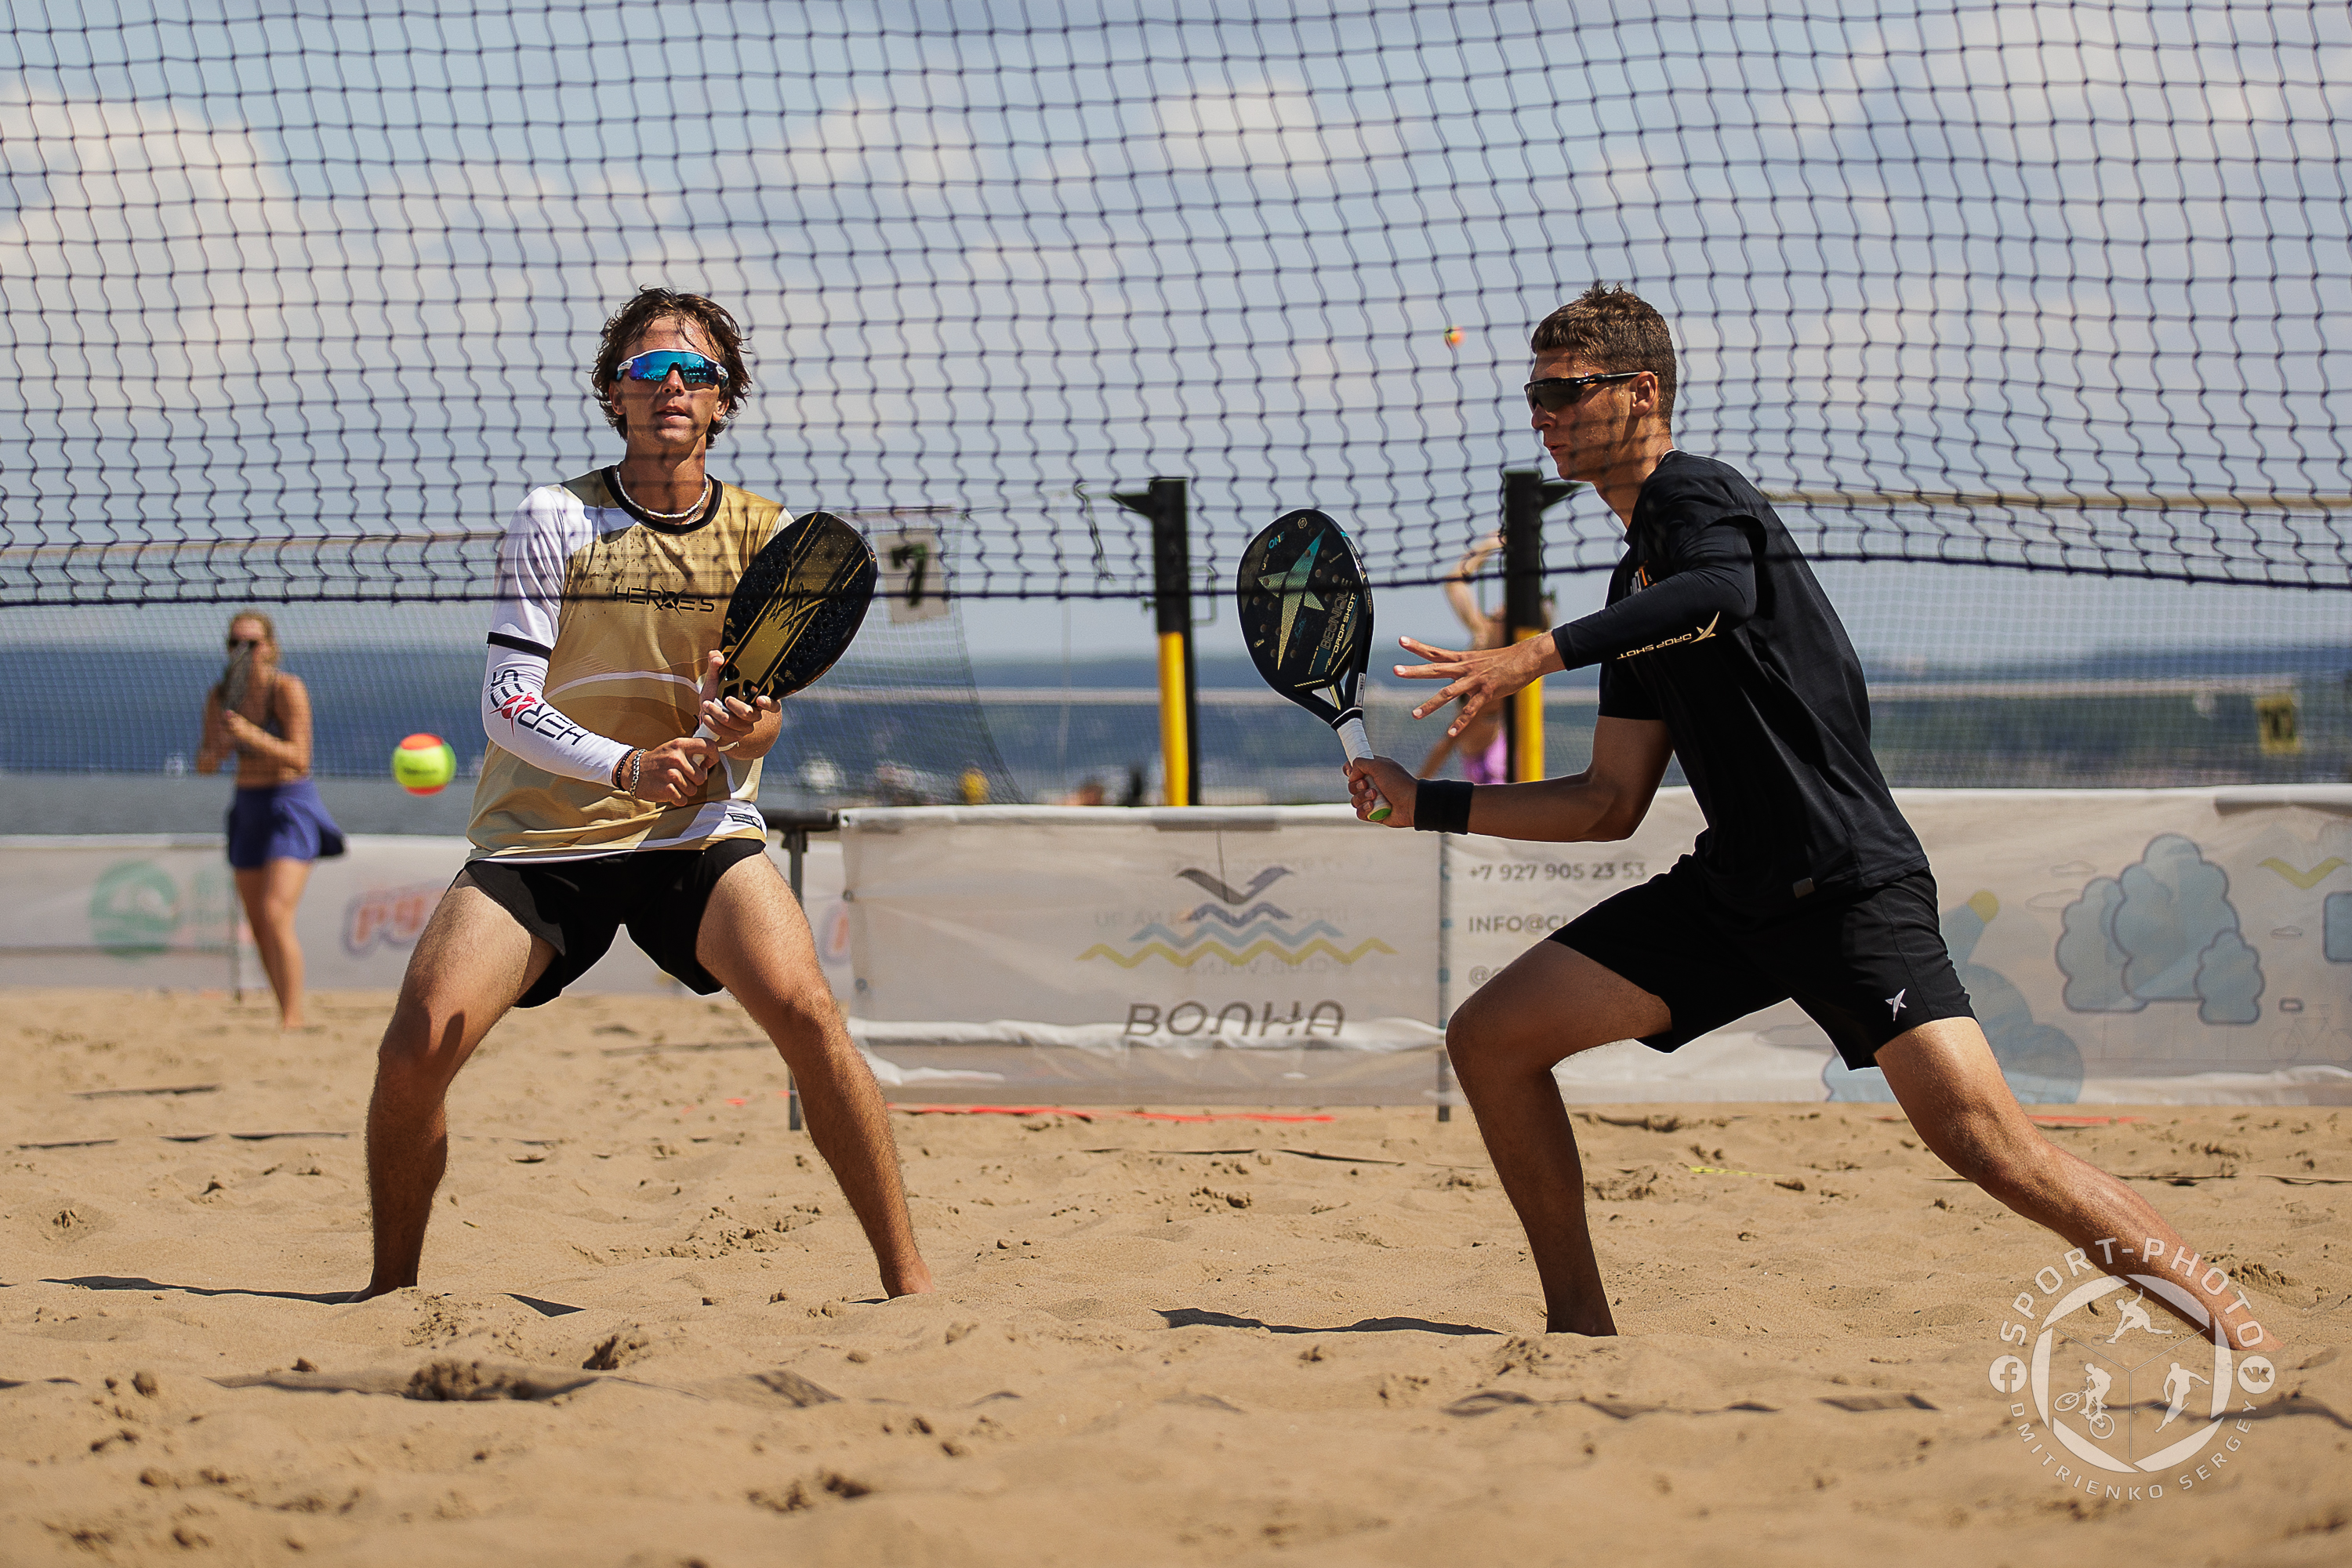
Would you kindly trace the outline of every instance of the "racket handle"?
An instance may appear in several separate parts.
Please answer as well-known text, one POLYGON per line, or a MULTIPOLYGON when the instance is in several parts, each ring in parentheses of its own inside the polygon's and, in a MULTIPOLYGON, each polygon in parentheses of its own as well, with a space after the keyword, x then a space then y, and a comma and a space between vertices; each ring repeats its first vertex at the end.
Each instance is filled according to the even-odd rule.
MULTIPOLYGON (((699 740, 707 740, 715 739, 715 732, 708 723, 700 723, 692 738, 699 740)), ((731 742, 728 745, 719 748, 719 752, 731 753, 735 742, 731 742)))
MULTIPOLYGON (((1360 712, 1349 712, 1334 727, 1350 761, 1368 760, 1375 755, 1371 747, 1360 712)), ((1367 819, 1375 822, 1384 822, 1390 816, 1392 808, 1381 798, 1367 819)))

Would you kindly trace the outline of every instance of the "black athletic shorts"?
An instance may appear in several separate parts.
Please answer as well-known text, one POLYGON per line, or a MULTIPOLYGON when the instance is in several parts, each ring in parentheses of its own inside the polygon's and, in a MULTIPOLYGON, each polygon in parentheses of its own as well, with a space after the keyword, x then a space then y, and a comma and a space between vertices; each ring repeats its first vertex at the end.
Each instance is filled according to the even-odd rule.
POLYGON ((1939 931, 1934 879, 1925 868, 1873 890, 1800 910, 1759 927, 1731 917, 1713 897, 1694 863, 1685 858, 1672 869, 1592 908, 1549 936, 1663 1000, 1671 1011, 1673 1027, 1643 1042, 1664 1052, 1782 1000, 1792 999, 1827 1032, 1848 1067, 1868 1068, 1885 1043, 1927 1022, 1974 1015, 1939 931))
POLYGON ((723 988, 695 959, 700 921, 711 891, 723 873, 740 861, 765 852, 764 840, 736 837, 697 849, 644 851, 572 860, 520 863, 492 858, 472 860, 457 879, 478 888, 506 910, 528 932, 551 943, 557 955, 516 1005, 527 1008, 549 1002, 605 955, 620 925, 625 924, 635 943, 664 971, 700 995, 723 988))

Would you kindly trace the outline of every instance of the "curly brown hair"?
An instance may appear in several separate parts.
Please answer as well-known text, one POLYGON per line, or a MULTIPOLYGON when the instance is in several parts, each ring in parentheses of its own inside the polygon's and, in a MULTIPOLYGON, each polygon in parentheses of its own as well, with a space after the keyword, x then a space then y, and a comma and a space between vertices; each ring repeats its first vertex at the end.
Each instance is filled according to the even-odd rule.
POLYGON ((1677 386, 1675 351, 1666 323, 1658 311, 1626 288, 1596 282, 1576 300, 1553 310, 1538 325, 1531 338, 1531 348, 1537 354, 1566 352, 1607 372, 1648 371, 1656 376, 1659 384, 1661 418, 1670 422, 1677 386))
POLYGON ((709 428, 709 442, 715 444, 750 390, 752 381, 742 353, 743 332, 729 310, 703 296, 649 287, 643 289, 604 323, 596 362, 591 373, 593 392, 612 428, 625 435, 625 422, 611 395, 610 387, 629 348, 650 328, 666 320, 680 320, 698 327, 717 350, 727 378, 720 391, 724 409, 709 428))

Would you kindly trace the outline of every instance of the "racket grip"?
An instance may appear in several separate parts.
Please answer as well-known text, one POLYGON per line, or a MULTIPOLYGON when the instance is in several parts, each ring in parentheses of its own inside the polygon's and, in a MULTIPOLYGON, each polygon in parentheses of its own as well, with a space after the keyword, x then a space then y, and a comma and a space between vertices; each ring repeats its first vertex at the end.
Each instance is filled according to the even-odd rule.
MULTIPOLYGON (((699 740, 707 740, 715 739, 715 732, 708 723, 700 723, 692 738, 699 740)), ((731 742, 727 746, 718 748, 723 752, 731 752, 735 742, 731 742)))
MULTIPOLYGON (((1350 712, 1334 728, 1349 760, 1368 760, 1375 755, 1371 747, 1360 712, 1350 712)), ((1391 816, 1391 807, 1382 799, 1369 815, 1370 821, 1383 822, 1391 816)))

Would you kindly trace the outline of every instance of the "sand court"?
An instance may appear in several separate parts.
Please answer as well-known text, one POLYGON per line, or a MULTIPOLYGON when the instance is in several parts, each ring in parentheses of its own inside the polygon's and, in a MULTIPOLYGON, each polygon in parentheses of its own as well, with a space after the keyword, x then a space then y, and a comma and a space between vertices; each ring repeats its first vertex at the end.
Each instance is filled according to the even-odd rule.
POLYGON ((17 992, 7 1029, 18 1071, 1 1101, 0 1555, 9 1562, 935 1563, 1567 1562, 1618 1551, 1653 1561, 1874 1561, 2335 1563, 2352 1532, 2352 1255, 2347 1111, 2322 1108, 2098 1109, 2054 1123, 2053 1138, 2134 1180, 2235 1279, 2288 1350, 2232 1453, 2162 1498, 2116 1499, 2055 1479, 1987 1378, 2007 1304, 2063 1248, 1941 1169, 1888 1106, 1601 1106, 1577 1112, 1601 1256, 1625 1335, 1612 1342, 1549 1336, 1520 1235, 1466 1117, 1380 1110, 895 1115, 914 1216, 939 1293, 880 1301, 870 1253, 805 1134, 789 1132, 780 1064, 731 1003, 570 997, 503 1023, 452 1094, 452 1154, 417 1289, 344 1306, 367 1268, 362 1119, 387 996, 321 994, 314 1029, 280 1037, 261 1004, 180 993, 17 992))

